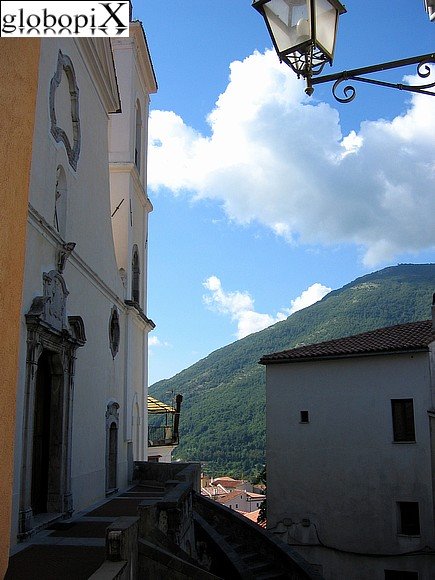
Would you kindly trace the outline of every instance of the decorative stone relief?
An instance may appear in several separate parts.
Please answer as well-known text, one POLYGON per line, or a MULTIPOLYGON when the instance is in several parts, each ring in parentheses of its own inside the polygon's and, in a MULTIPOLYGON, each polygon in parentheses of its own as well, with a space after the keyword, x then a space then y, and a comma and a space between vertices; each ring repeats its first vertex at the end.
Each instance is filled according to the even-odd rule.
POLYGON ((56 172, 56 179, 54 207, 53 226, 63 239, 65 236, 67 212, 67 181, 65 171, 62 165, 58 165, 56 172))
POLYGON ((66 301, 68 294, 65 282, 62 276, 59 272, 53 270, 48 273, 44 273, 43 278, 43 320, 56 330, 62 330, 67 328, 66 311, 66 301))
POLYGON ((117 307, 113 305, 112 309, 109 324, 109 341, 111 353, 114 359, 119 349, 120 336, 120 332, 119 317, 117 307))
POLYGON ((127 285, 127 274, 124 268, 119 268, 119 273, 121 280, 122 283, 125 289, 127 285))
POLYGON ((76 170, 80 153, 81 141, 81 137, 79 111, 79 91, 73 66, 71 59, 66 55, 59 51, 56 73, 51 80, 50 87, 49 101, 51 128, 51 132, 55 140, 64 144, 71 167, 76 170), (73 130, 73 143, 72 146, 69 139, 64 129, 58 126, 57 122, 55 102, 55 97, 56 91, 61 82, 63 73, 65 73, 68 81, 71 104, 71 118, 73 130))
POLYGON ((59 247, 57 254, 57 269, 60 274, 62 274, 64 270, 66 262, 77 243, 71 242, 63 244, 59 247))
POLYGON ((110 425, 114 422, 118 427, 119 421, 119 403, 118 403, 114 400, 110 400, 108 404, 107 403, 106 416, 106 429, 110 428, 110 425))

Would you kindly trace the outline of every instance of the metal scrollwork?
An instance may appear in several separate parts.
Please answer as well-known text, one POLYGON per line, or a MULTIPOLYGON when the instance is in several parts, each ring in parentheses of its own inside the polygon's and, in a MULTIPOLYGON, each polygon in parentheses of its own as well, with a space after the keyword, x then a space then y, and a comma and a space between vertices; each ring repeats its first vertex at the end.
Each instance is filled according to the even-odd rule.
POLYGON ((297 75, 299 79, 301 75, 304 79, 308 76, 316 75, 320 74, 327 63, 331 64, 331 59, 313 45, 300 51, 296 51, 286 55, 280 55, 280 61, 288 65, 297 75))
POLYGON ((427 95, 431 96, 435 96, 435 91, 430 89, 435 89, 435 54, 428 54, 399 61, 395 61, 339 73, 310 79, 310 86, 329 82, 333 82, 332 93, 335 99, 341 103, 348 103, 354 100, 356 96, 356 90, 353 84, 348 84, 342 87, 342 83, 349 81, 358 82, 392 88, 404 91, 427 95), (430 80, 424 84, 410 85, 412 84, 394 83, 384 81, 374 78, 367 77, 366 75, 407 66, 412 64, 417 64, 417 74, 420 78, 430 80), (338 89, 345 95, 339 97, 338 89))
POLYGON ((337 79, 332 88, 332 93, 334 97, 338 102, 343 103, 348 103, 354 100, 356 96, 356 91, 355 87, 351 85, 347 85, 342 88, 343 94, 346 96, 342 97, 339 97, 336 92, 338 87, 344 82, 348 80, 347 78, 337 79))
MULTIPOLYGON (((433 75, 434 79, 433 82, 420 86, 419 88, 425 89, 434 88, 435 86, 435 69, 429 65, 435 65, 435 55, 433 55, 419 63, 417 69, 417 73, 420 78, 427 79, 433 75)), ((433 92, 429 93, 433 95, 433 92)))

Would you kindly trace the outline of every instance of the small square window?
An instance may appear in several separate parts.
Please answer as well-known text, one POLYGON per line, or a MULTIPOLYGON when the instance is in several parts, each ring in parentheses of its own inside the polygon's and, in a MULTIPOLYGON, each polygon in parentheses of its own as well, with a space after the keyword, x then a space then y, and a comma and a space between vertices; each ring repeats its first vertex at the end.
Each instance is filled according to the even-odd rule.
POLYGON ((418 580, 419 576, 417 572, 401 571, 388 570, 384 570, 385 576, 385 580, 418 580))
POLYGON ((392 409, 393 431, 394 442, 415 442, 415 431, 414 418, 413 399, 391 399, 392 409))
POLYGON ((300 422, 303 423, 309 423, 309 412, 307 411, 300 411, 300 422))
POLYGON ((398 512, 399 520, 398 533, 405 535, 420 535, 420 529, 419 506, 418 502, 398 502, 398 512))

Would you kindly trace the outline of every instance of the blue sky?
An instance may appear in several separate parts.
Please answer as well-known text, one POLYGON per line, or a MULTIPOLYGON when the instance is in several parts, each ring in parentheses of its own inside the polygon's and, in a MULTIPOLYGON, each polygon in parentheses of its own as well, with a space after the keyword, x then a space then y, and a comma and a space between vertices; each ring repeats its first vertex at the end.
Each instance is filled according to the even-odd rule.
MULTIPOLYGON (((279 64, 263 22, 248 0, 135 0, 134 17, 143 21, 159 86, 151 101, 149 160, 149 195, 155 208, 150 217, 148 294, 148 314, 158 325, 150 336, 150 383, 170 377, 220 347, 288 316, 291 312, 366 273, 400 262, 430 262, 434 261, 435 231, 433 226, 435 211, 435 99, 377 87, 356 86, 359 96, 349 105, 340 105, 331 97, 329 85, 317 86, 311 100, 304 94, 304 85, 285 64, 279 64)), ((397 0, 392 8, 388 0, 347 0, 347 13, 341 17, 334 65, 326 73, 432 52, 434 48, 435 23, 431 23, 420 0, 397 0)), ((415 73, 415 67, 388 74, 395 83, 415 73)))

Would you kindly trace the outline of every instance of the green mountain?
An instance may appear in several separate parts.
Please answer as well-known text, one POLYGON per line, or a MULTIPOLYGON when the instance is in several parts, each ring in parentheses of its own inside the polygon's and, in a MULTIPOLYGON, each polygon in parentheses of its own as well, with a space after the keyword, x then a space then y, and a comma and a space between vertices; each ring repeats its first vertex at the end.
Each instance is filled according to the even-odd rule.
POLYGON ((205 358, 168 380, 159 381, 150 387, 150 395, 166 401, 168 391, 184 395, 180 425, 180 443, 173 457, 191 461, 202 461, 205 470, 215 476, 221 474, 250 477, 257 473, 264 462, 265 436, 265 368, 257 363, 262 355, 303 345, 341 337, 395 324, 430 318, 432 298, 435 287, 435 264, 414 265, 402 264, 366 275, 330 293, 317 303, 293 314, 283 321, 213 352, 205 358))

